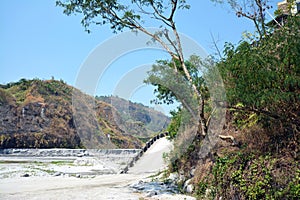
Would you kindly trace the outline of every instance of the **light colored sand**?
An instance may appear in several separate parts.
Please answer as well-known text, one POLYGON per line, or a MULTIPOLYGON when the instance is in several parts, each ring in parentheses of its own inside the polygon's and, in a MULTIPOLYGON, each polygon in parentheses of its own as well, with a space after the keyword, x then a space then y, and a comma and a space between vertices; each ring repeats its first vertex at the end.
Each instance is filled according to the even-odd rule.
POLYGON ((123 175, 103 175, 92 178, 81 179, 73 177, 23 177, 11 179, 5 179, 1 180, 0 187, 0 199, 123 199, 125 200, 138 199, 137 195, 133 194, 131 190, 125 186, 131 183, 137 179, 142 178, 141 176, 136 176, 125 174, 123 175))
MULTIPOLYGON (((105 175, 101 175, 94 178, 78 178, 66 176, 62 176, 54 177, 50 176, 30 177, 17 177, 13 176, 6 178, 0 180, 0 199, 8 199, 12 200, 27 199, 31 200, 38 199, 52 199, 75 200, 79 199, 104 200, 139 200, 140 198, 145 196, 145 194, 138 194, 133 192, 128 186, 131 184, 136 183, 140 180, 145 180, 148 176, 158 172, 160 170, 165 166, 162 157, 163 152, 169 152, 172 146, 170 142, 164 138, 162 138, 156 142, 140 160, 136 164, 134 168, 130 169, 129 174, 105 175)), ((150 198, 144 198, 146 199, 171 200, 184 199, 191 200, 190 198, 180 195, 161 195, 150 198)))

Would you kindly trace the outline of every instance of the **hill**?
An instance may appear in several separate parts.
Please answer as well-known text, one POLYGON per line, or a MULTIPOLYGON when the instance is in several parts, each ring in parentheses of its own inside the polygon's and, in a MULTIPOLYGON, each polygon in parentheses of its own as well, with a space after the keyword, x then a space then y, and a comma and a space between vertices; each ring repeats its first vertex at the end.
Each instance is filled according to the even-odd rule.
POLYGON ((167 128, 168 124, 170 123, 170 119, 162 113, 144 105, 140 103, 136 103, 114 96, 101 96, 95 98, 99 100, 103 101, 113 106, 116 110, 124 123, 120 126, 127 132, 129 132, 136 137, 142 138, 146 138, 150 137, 155 133, 159 132, 167 128))
MULTIPOLYGON (((133 136, 136 135, 137 129, 131 134, 130 129, 124 129, 124 122, 117 109, 110 104, 87 95, 61 81, 53 80, 40 80, 36 79, 32 80, 21 79, 20 81, 0 86, 0 148, 139 148, 143 145, 139 139, 133 136)), ((132 121, 132 123, 140 123, 140 121, 136 122, 132 121)), ((140 112, 137 109, 136 113, 140 112)))

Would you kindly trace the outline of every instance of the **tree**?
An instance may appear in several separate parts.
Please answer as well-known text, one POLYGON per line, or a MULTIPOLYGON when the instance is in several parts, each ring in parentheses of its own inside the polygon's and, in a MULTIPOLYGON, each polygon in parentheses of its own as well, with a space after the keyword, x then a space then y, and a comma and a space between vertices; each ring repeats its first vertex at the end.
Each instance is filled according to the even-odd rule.
POLYGON ((207 133, 207 129, 206 122, 203 116, 204 108, 204 100, 200 90, 194 82, 191 73, 186 65, 181 42, 174 19, 177 9, 187 9, 190 7, 185 0, 132 0, 126 4, 122 3, 124 1, 112 0, 74 0, 62 1, 56 1, 56 5, 64 8, 64 13, 68 15, 76 13, 79 13, 83 15, 82 24, 88 32, 90 32, 89 28, 91 24, 99 25, 110 24, 110 28, 115 32, 121 31, 125 29, 129 29, 135 31, 139 31, 148 35, 152 38, 153 41, 158 43, 169 53, 172 58, 173 68, 172 67, 174 74, 179 72, 178 66, 180 66, 185 77, 188 81, 199 105, 198 107, 199 119, 201 126, 201 130, 199 130, 204 137, 207 133), (154 22, 160 27, 160 30, 154 33, 149 31, 145 28, 147 22, 154 22), (177 61, 179 65, 176 64, 177 61))
MULTIPOLYGON (((236 48, 232 45, 228 44, 225 48, 225 59, 217 64, 225 82, 227 93, 227 98, 229 102, 229 107, 233 109, 237 112, 241 112, 256 115, 260 118, 260 122, 269 128, 278 127, 276 131, 272 133, 272 137, 281 132, 280 138, 290 137, 288 135, 299 135, 300 127, 300 122, 299 118, 300 114, 300 67, 300 17, 297 16, 289 18, 287 23, 281 29, 277 30, 267 37, 259 41, 255 45, 247 42, 240 43, 236 48)), ((283 143, 283 138, 276 141, 283 143)))
MULTIPOLYGON (((269 0, 227 0, 227 2, 230 6, 235 12, 238 17, 244 17, 252 21, 254 24, 260 39, 267 35, 268 31, 268 29, 266 25, 266 12, 267 10, 272 8, 273 7, 269 5, 269 0)), ((211 0, 214 2, 220 3, 224 3, 224 0, 211 0)))
MULTIPOLYGON (((156 95, 156 99, 151 101, 157 104, 165 103, 166 104, 171 104, 175 102, 175 101, 180 102, 184 109, 188 111, 192 117, 194 121, 199 118, 200 113, 197 107, 199 106, 197 99, 194 94, 190 84, 184 75, 183 69, 178 61, 159 60, 156 64, 153 65, 151 70, 148 73, 148 77, 145 81, 145 83, 154 85, 157 88, 153 91, 156 95), (175 72, 173 69, 173 61, 177 66, 178 71, 175 72)), ((200 62, 200 58, 198 56, 192 55, 189 59, 185 61, 185 65, 190 73, 192 78, 193 83, 201 93, 203 101, 203 106, 207 104, 209 97, 209 93, 204 79, 197 66, 198 66, 200 62)), ((204 107, 203 110, 203 118, 207 121, 204 115, 204 107)), ((196 124, 199 122, 197 120, 196 124)))

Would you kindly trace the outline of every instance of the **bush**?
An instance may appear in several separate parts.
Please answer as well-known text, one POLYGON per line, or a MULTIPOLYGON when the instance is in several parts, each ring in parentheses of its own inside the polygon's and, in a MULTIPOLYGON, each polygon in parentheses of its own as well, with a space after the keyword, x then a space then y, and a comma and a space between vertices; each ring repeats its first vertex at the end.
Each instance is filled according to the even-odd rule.
MULTIPOLYGON (((290 159, 285 159, 267 155, 256 156, 252 154, 237 153, 217 159, 215 164, 212 170, 214 178, 211 183, 216 190, 216 196, 226 199, 247 199, 251 200, 260 199, 295 199, 299 198, 300 187, 299 170, 296 160, 290 159), (283 164, 286 168, 283 172, 282 168, 283 164)), ((207 184, 200 183, 198 190, 203 193, 203 185, 207 188, 207 184)))

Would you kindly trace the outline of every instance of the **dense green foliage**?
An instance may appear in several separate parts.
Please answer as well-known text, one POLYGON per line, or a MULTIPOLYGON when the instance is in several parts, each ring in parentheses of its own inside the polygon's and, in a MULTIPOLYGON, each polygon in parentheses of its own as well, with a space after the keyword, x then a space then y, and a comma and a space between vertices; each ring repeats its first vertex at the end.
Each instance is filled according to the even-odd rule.
MULTIPOLYGON (((189 81, 185 75, 181 66, 178 60, 171 60, 173 61, 165 60, 158 60, 152 67, 152 69, 148 72, 148 76, 144 83, 151 84, 157 88, 153 91, 156 95, 156 99, 152 100, 153 103, 160 104, 171 104, 176 101, 181 103, 183 107, 191 106, 191 101, 189 100, 193 98, 193 92, 189 81), (176 66, 176 70, 174 70, 174 63, 176 66)), ((200 59, 197 55, 192 55, 189 59, 185 61, 185 65, 190 73, 193 83, 202 93, 207 99, 208 94, 206 86, 203 78, 201 73, 199 69, 200 59)))
MULTIPOLYGON (((160 60, 155 63, 149 72, 145 83, 150 84, 156 87, 154 91, 156 98, 151 102, 157 104, 172 104, 179 101, 180 105, 179 110, 171 112, 172 116, 172 121, 167 130, 168 130, 171 136, 175 137, 179 131, 180 132, 184 131, 184 128, 180 129, 178 128, 183 127, 191 127, 198 123, 199 117, 201 114, 199 102, 190 82, 183 71, 183 69, 178 61, 176 60, 171 61, 167 60, 160 60), (175 68, 174 63, 176 66, 175 68)), ((204 79, 199 67, 201 60, 198 56, 192 55, 189 59, 185 61, 185 65, 189 71, 193 83, 197 88, 200 93, 202 98, 205 112, 210 110, 209 93, 204 79)), ((202 116, 205 122, 208 115, 206 116, 202 116)))
POLYGON ((206 172, 201 171, 196 177, 197 181, 196 193, 200 199, 213 199, 217 198, 232 199, 299 199, 300 194, 299 161, 300 121, 300 46, 300 17, 290 17, 284 27, 276 30, 271 34, 258 41, 250 43, 243 41, 236 47, 228 43, 225 46, 225 58, 217 64, 223 78, 227 92, 228 104, 228 111, 231 117, 228 126, 233 126, 238 133, 235 138, 240 141, 240 146, 220 148, 226 144, 221 144, 214 155, 205 162, 209 167, 206 172))
MULTIPOLYGON (((170 166, 171 170, 187 172, 188 176, 192 166, 197 166, 196 173, 193 179, 196 187, 195 192, 199 199, 287 199, 299 199, 300 194, 299 161, 300 121, 300 16, 289 17, 284 27, 275 30, 270 34, 257 41, 241 41, 236 47, 230 43, 226 43, 224 50, 225 57, 216 63, 223 79, 227 94, 227 119, 226 125, 220 134, 231 135, 236 139, 237 143, 233 144, 226 141, 219 141, 216 147, 209 156, 198 162, 198 154, 202 142, 192 141, 186 153, 172 160, 170 166)), ((173 114, 169 130, 172 136, 181 126, 182 111, 173 114)))
POLYGON ((300 60, 299 53, 300 55, 300 37, 299 33, 300 19, 294 20, 282 29, 278 30, 274 34, 269 36, 258 43, 249 44, 248 42, 243 42, 236 48, 229 44, 226 45, 225 51, 226 59, 219 64, 219 68, 223 73, 227 88, 228 100, 233 104, 241 103, 250 108, 255 108, 265 110, 272 110, 279 109, 273 104, 274 102, 276 106, 284 101, 291 102, 296 102, 299 98, 300 76, 299 78, 300 68, 299 69, 300 60))
POLYGON ((250 44, 247 42, 241 42, 239 46, 235 48, 231 44, 227 44, 225 48, 225 53, 226 57, 218 66, 223 76, 227 92, 227 97, 231 107, 249 114, 254 113, 260 117, 262 123, 267 126, 278 124, 285 128, 284 132, 290 131, 297 132, 300 130, 300 122, 299 118, 300 112, 300 35, 300 17, 292 17, 283 28, 274 31, 274 33, 257 42, 250 44))
POLYGON ((169 132, 169 136, 174 139, 177 134, 178 133, 181 122, 182 114, 180 111, 171 111, 170 114, 172 115, 172 119, 171 122, 168 127, 167 130, 169 132))
POLYGON ((251 200, 260 199, 297 199, 300 194, 300 171, 292 160, 283 160, 267 155, 262 155, 257 157, 253 154, 236 153, 236 154, 229 155, 222 158, 218 158, 212 170, 213 175, 213 179, 204 181, 199 183, 199 196, 204 195, 207 188, 211 183, 215 185, 214 190, 216 191, 211 191, 211 196, 222 196, 226 199, 231 199, 233 196, 238 199, 247 199, 251 200), (282 166, 291 166, 283 170, 282 166))

